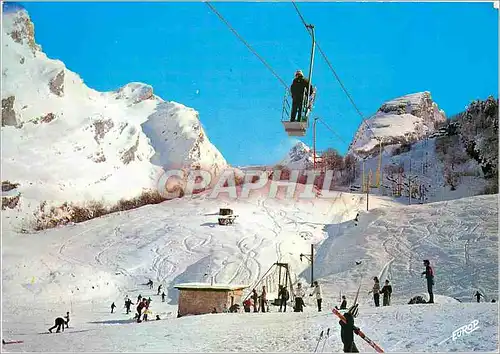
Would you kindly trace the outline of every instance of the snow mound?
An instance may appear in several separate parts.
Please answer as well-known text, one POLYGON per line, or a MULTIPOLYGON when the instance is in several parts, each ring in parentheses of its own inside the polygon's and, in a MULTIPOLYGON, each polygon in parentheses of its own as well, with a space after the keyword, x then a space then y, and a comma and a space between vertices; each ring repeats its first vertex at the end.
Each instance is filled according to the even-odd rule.
POLYGON ((302 142, 298 142, 295 146, 294 145, 285 157, 279 164, 292 170, 299 170, 308 169, 312 167, 314 163, 313 158, 313 153, 312 149, 302 142))

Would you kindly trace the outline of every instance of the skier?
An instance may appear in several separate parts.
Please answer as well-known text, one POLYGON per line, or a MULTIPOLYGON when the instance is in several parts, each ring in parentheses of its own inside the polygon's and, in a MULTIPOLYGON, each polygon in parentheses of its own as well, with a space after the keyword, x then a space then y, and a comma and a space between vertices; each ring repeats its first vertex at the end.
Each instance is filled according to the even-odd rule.
POLYGON ((166 296, 164 292, 163 291, 161 295, 162 299, 162 302, 165 302, 165 296, 166 296))
POLYGON ((257 303, 258 305, 258 295, 256 289, 253 289, 252 292, 252 296, 251 296, 253 303, 254 312, 258 312, 257 303))
POLYGON ((140 303, 142 299, 142 295, 140 294, 139 293, 137 300, 137 304, 139 304, 140 303))
POLYGON ((484 295, 482 295, 478 290, 474 296, 476 297, 478 303, 480 303, 480 297, 483 297, 484 299, 484 295))
POLYGON ((295 77, 291 86, 290 90, 292 97, 291 122, 294 122, 297 114, 298 113, 297 121, 300 122, 301 120, 301 116, 303 107, 304 95, 308 93, 309 82, 304 76, 302 70, 297 70, 295 73, 295 77))
POLYGON ((143 321, 148 321, 148 314, 150 313, 149 309, 150 301, 148 300, 146 300, 145 303, 143 317, 143 321))
POLYGON ((141 313, 146 304, 146 299, 142 299, 142 300, 138 305, 136 309, 137 310, 136 319, 137 317, 137 322, 140 323, 141 321, 141 313))
POLYGON ((279 299, 280 297, 280 307, 279 312, 282 312, 282 306, 283 307, 284 305, 284 310, 283 312, 286 312, 287 300, 288 302, 289 297, 289 293, 285 286, 280 286, 279 299))
POLYGON ((65 317, 64 318, 66 319, 65 324, 66 324, 66 328, 69 328, 69 323, 70 319, 69 312, 67 312, 65 317))
POLYGON ((356 332, 360 329, 354 325, 354 318, 350 311, 347 311, 344 315, 347 323, 344 323, 341 319, 339 322, 341 329, 341 339, 344 346, 342 350, 346 353, 357 353, 359 352, 355 344, 354 339, 354 332, 358 333, 356 332))
POLYGON ((250 299, 246 299, 243 303, 244 311, 246 312, 250 312, 251 308, 251 305, 252 303, 250 299))
POLYGON ((340 309, 347 309, 347 303, 345 295, 342 296, 342 301, 340 307, 340 309))
POLYGON ((161 319, 159 315, 156 315, 156 320, 161 320, 161 319))
POLYGON ((265 286, 262 287, 262 292, 260 298, 260 304, 261 312, 266 312, 266 307, 267 295, 265 286))
POLYGON ((66 323, 64 319, 65 318, 59 317, 55 319, 55 325, 52 327, 48 329, 51 334, 52 332, 52 330, 57 327, 56 333, 59 333, 62 327, 62 331, 64 332, 65 325, 66 323))
POLYGON ((125 303, 126 313, 127 314, 131 313, 130 312, 130 308, 132 304, 132 302, 128 297, 125 303))
POLYGON ((114 302, 111 304, 111 313, 113 313, 114 309, 116 306, 114 302))
POLYGON ((434 303, 433 298, 434 275, 432 267, 430 265, 430 261, 428 260, 423 260, 423 263, 426 268, 424 272, 422 272, 422 277, 424 274, 427 281, 427 287, 429 295, 429 299, 428 303, 434 303))
POLYGON ((314 294, 316 295, 318 310, 318 312, 321 312, 322 296, 322 290, 318 282, 316 281, 314 281, 314 289, 312 293, 308 296, 313 296, 314 294))
POLYGON ((301 283, 298 283, 295 292, 295 306, 294 311, 297 312, 303 312, 303 309, 304 303, 303 299, 305 295, 305 291, 303 290, 302 285, 301 283))
POLYGON ((148 286, 149 284, 150 289, 154 289, 153 288, 154 283, 153 282, 150 278, 147 284, 148 286))
POLYGON ((374 277, 373 280, 374 280, 374 284, 372 290, 367 294, 373 293, 373 297, 375 305, 375 307, 379 307, 379 299, 380 289, 380 285, 378 277, 374 277))
POLYGON ((160 295, 161 287, 162 289, 162 285, 161 283, 158 287, 157 295, 160 295))
POLYGON ((358 224, 359 220, 359 211, 356 215, 355 220, 354 218, 355 226, 359 225, 358 224))
POLYGON ((390 300, 392 292, 392 287, 393 286, 389 285, 389 280, 386 280, 384 286, 380 292, 382 295, 383 293, 383 306, 389 306, 390 304, 390 300))

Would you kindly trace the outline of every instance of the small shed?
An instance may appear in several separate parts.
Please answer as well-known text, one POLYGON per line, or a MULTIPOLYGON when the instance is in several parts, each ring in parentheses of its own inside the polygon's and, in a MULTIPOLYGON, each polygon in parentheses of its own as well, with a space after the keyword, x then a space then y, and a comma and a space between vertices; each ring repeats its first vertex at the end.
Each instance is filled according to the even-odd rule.
POLYGON ((178 316, 207 314, 212 313, 215 307, 217 313, 223 312, 225 308, 229 309, 234 304, 240 304, 243 296, 243 290, 249 286, 243 285, 216 284, 204 283, 184 283, 173 286, 180 291, 178 303, 178 316))

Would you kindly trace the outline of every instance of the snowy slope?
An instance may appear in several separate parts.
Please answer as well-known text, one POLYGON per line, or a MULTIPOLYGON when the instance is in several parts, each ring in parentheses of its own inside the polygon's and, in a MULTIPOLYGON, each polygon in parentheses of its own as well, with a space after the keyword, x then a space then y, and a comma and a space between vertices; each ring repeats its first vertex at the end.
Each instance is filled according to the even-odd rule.
POLYGON ((415 141, 420 139, 426 135, 435 131, 434 123, 444 122, 446 118, 444 112, 438 109, 437 103, 433 102, 429 92, 421 92, 400 97, 389 101, 383 104, 375 114, 360 125, 349 148, 351 152, 364 156, 372 153, 374 149, 378 147, 380 138, 383 145, 415 141))
MULTIPOLYGON (((203 194, 191 199, 179 199, 122 213, 117 213, 76 225, 30 234, 18 234, 6 228, 3 235, 3 334, 6 339, 24 339, 25 344, 7 347, 13 351, 82 351, 220 351, 313 351, 320 331, 330 326, 334 331, 324 350, 338 351, 341 347, 337 322, 327 310, 337 304, 340 290, 351 302, 361 279, 359 326, 388 351, 448 351, 493 350, 498 347, 498 304, 453 303, 452 297, 471 302, 473 291, 479 289, 490 299, 498 297, 498 213, 497 196, 484 196, 418 206, 403 207, 387 198, 371 196, 371 212, 364 212, 364 197, 346 193, 336 193, 332 200, 278 201, 259 195, 247 200, 212 200, 203 194), (254 284, 277 259, 291 264, 293 281, 310 278, 307 263, 299 261, 299 254, 308 251, 310 243, 316 244, 315 275, 323 286, 325 312, 315 313, 314 301, 307 296, 305 313, 214 315, 175 318, 178 292, 172 286, 179 283, 210 281, 204 274, 213 274, 217 283, 254 284), (153 297, 152 310, 166 320, 137 325, 121 310, 116 314, 109 314, 109 306, 113 300, 120 309, 125 294, 133 298, 140 294, 153 297), (425 283, 420 277, 422 258, 430 258, 436 272, 436 305, 405 305, 411 296, 425 294, 425 283), (374 275, 390 279, 394 288, 391 308, 374 308, 367 293, 374 275), (54 317, 67 311, 72 311, 71 335, 39 336, 50 326, 54 317), (477 318, 479 312, 480 329, 461 341, 445 341, 454 329, 477 318), (216 225, 217 209, 225 206, 233 208, 239 216, 234 226, 222 227, 216 225), (166 304, 160 302, 155 290, 160 281, 168 297, 166 304), (155 289, 149 290, 143 285, 150 276, 155 282, 155 289), (360 211, 360 225, 354 226, 351 219, 360 211), (464 243, 469 243, 467 264, 464 257, 464 243), (257 340, 247 333, 259 334, 263 340, 257 340)), ((362 351, 372 351, 357 338, 355 339, 362 351)))
MULTIPOLYGON (((376 183, 376 173, 380 163, 382 167, 382 171, 383 189, 372 188, 370 192, 374 194, 392 196, 392 190, 393 183, 387 180, 387 174, 385 170, 386 166, 403 166, 405 175, 414 178, 412 182, 416 185, 423 184, 427 189, 427 202, 432 202, 456 199, 473 196, 481 194, 487 184, 479 165, 475 160, 471 159, 462 164, 457 164, 454 168, 456 172, 461 174, 456 190, 452 191, 449 185, 445 184, 445 166, 441 160, 437 156, 435 147, 436 138, 419 141, 413 144, 410 151, 393 156, 393 152, 397 145, 391 145, 385 146, 382 150, 382 158, 380 159, 379 151, 372 157, 367 158, 364 163, 365 173, 365 179, 371 173, 372 187, 376 183)), ((363 177, 362 170, 362 162, 358 163, 360 174, 353 184, 361 186, 363 177)), ((409 200, 406 191, 403 197, 399 198, 400 202, 407 204, 409 200)), ((418 203, 418 199, 413 199, 412 203, 418 203)))
POLYGON ((16 191, 21 193, 19 209, 24 210, 36 208, 44 200, 58 204, 67 201, 79 202, 102 199, 109 203, 139 195, 145 189, 156 188, 157 182, 164 169, 186 166, 199 166, 215 174, 228 165, 220 153, 209 141, 201 125, 197 111, 174 102, 167 102, 154 95, 152 87, 141 83, 130 83, 115 91, 101 93, 87 87, 79 76, 67 69, 61 61, 48 58, 34 41, 34 27, 26 11, 21 9, 3 13, 2 50, 3 69, 2 74, 2 180, 20 184, 16 191))

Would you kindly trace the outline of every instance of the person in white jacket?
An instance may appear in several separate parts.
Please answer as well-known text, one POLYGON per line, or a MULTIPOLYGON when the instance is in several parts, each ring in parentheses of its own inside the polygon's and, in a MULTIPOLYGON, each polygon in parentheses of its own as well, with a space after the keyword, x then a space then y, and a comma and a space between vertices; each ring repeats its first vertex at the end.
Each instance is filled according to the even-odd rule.
POLYGON ((314 280, 314 289, 310 296, 316 295, 318 310, 318 312, 321 312, 322 296, 322 291, 321 287, 316 280, 315 282, 314 280))
POLYGON ((298 283, 294 294, 295 296, 295 304, 294 311, 297 312, 303 312, 304 303, 303 299, 305 295, 305 291, 303 290, 302 285, 301 283, 298 283))

